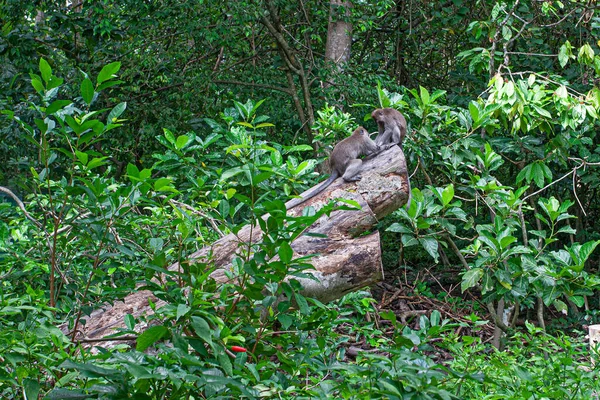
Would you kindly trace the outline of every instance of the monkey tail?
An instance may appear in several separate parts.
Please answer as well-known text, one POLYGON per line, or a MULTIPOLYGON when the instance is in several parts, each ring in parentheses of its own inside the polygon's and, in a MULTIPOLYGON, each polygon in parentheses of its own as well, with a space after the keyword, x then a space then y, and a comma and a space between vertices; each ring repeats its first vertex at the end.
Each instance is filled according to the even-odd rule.
POLYGON ((291 200, 290 202, 286 204, 286 209, 290 209, 299 205, 315 196, 324 190, 340 176, 336 170, 334 170, 328 179, 320 185, 305 195, 304 197, 291 200))

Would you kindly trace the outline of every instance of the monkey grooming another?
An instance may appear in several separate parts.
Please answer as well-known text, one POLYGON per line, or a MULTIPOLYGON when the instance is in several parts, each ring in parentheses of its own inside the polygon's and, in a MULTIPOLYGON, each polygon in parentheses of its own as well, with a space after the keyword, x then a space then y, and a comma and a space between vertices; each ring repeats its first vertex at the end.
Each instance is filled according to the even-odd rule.
MULTIPOLYGON (((382 151, 388 149, 397 144, 401 149, 403 148, 402 144, 406 134, 407 128, 407 123, 405 117, 398 111, 392 108, 383 108, 379 109, 375 109, 370 116, 377 122, 378 128, 378 135, 375 140, 375 142, 382 151)), ((408 199, 406 205, 407 211, 410 207, 411 201, 411 189, 410 180, 407 178, 408 192, 408 199)))
POLYGON ((407 123, 405 117, 398 111, 392 108, 383 108, 379 109, 375 109, 370 116, 377 122, 379 135, 376 138, 375 143, 383 150, 389 149, 391 147, 396 144, 402 148, 402 143, 406 134, 407 128, 407 123))
POLYGON ((331 154, 329 162, 330 162, 331 174, 329 178, 316 188, 308 193, 305 197, 293 199, 287 209, 292 208, 312 198, 324 190, 340 176, 347 182, 357 181, 361 179, 360 170, 362 165, 362 161, 358 156, 376 154, 382 151, 369 136, 368 131, 361 126, 356 129, 352 135, 340 141, 334 148, 331 154))

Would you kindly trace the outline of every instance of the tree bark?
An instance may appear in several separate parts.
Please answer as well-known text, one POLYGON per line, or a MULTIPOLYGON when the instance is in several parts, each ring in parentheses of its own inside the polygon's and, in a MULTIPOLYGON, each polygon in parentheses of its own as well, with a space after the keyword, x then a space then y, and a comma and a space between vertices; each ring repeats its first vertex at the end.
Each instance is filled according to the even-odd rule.
POLYGON ((330 0, 330 13, 327 37, 325 59, 335 64, 337 68, 337 72, 342 72, 345 64, 349 61, 351 52, 352 34, 352 25, 348 20, 351 14, 351 9, 352 5, 350 1, 346 0, 330 0))
MULTIPOLYGON (((330 301, 381 280, 383 276, 379 238, 379 233, 375 229, 377 221, 407 203, 408 197, 408 176, 404 154, 397 145, 375 157, 363 162, 362 177, 361 181, 348 183, 339 178, 317 196, 287 211, 291 214, 299 214, 307 206, 321 207, 332 198, 345 198, 354 200, 361 205, 362 210, 339 210, 321 218, 306 231, 327 236, 325 237, 302 235, 291 244, 296 256, 319 253, 311 261, 316 270, 310 272, 319 280, 301 279, 304 288, 302 294, 326 302, 330 301)), ((164 302, 156 300, 150 291, 144 290, 127 296, 124 300, 106 308, 94 311, 78 334, 78 338, 93 341, 112 333, 113 329, 124 326, 123 318, 127 313, 137 317, 154 313, 148 304, 150 298, 158 309, 164 302)), ((236 235, 230 234, 188 257, 191 262, 202 262, 218 268, 211 275, 220 284, 229 279, 227 272, 231 267, 231 262, 241 249, 249 249, 248 243, 255 243, 260 240, 262 233, 258 227, 245 226, 236 235)), ((173 264, 168 270, 179 270, 179 264, 173 264)))

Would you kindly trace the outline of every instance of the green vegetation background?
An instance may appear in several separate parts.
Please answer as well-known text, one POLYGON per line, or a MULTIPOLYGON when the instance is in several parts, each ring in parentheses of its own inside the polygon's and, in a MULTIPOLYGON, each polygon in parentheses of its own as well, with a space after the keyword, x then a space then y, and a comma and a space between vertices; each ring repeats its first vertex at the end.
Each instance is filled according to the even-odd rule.
POLYGON ((598 322, 598 184, 598 113, 600 106, 599 5, 585 1, 349 1, 234 1, 86 0, 79 2, 0 0, 0 201, 0 365, 1 398, 289 398, 484 399, 592 398, 600 389, 584 338, 586 326, 598 322), (311 260, 295 258, 289 242, 320 216, 332 211, 334 204, 293 219, 285 214, 284 201, 320 180, 319 165, 333 145, 359 125, 375 130, 370 111, 381 106, 400 109, 410 123, 405 148, 413 190, 413 203, 380 222, 388 287, 431 305, 423 316, 407 318, 394 304, 382 309, 368 292, 354 293, 328 306, 301 295, 299 282, 284 277, 305 276, 311 260), (120 345, 91 353, 75 336, 91 310, 120 299, 137 288, 147 288, 168 304, 149 317, 125 316, 120 345), (208 276, 211 266, 182 264, 182 270, 162 276, 166 267, 255 220, 268 235, 234 261, 235 283, 217 287, 208 276), (336 39, 351 44, 350 59, 328 59, 329 45, 336 39), (350 28, 334 35, 336 23, 350 28))

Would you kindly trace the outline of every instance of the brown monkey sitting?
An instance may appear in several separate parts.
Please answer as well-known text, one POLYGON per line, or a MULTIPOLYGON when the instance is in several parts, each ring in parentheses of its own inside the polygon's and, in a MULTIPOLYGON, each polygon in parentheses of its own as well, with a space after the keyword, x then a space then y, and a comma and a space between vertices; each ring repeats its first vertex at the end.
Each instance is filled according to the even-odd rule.
POLYGON ((379 109, 375 109, 370 116, 377 122, 379 135, 376 138, 375 143, 383 150, 387 149, 396 144, 402 148, 402 143, 406 134, 407 128, 407 123, 405 117, 398 111, 392 108, 383 108, 379 109))
MULTIPOLYGON (((370 116, 377 122, 379 132, 375 142, 380 149, 384 150, 388 149, 396 144, 403 148, 402 144, 406 134, 407 128, 407 123, 405 117, 398 111, 392 108, 383 108, 379 109, 375 109, 370 116)), ((411 189, 410 180, 408 180, 408 198, 406 206, 406 209, 410 208, 411 200, 411 189)))
POLYGON ((315 189, 311 191, 304 197, 292 200, 286 209, 293 208, 318 194, 328 187, 336 178, 341 177, 348 182, 357 181, 361 179, 360 171, 362 164, 362 160, 358 158, 362 155, 370 155, 379 153, 381 150, 369 136, 368 131, 361 126, 354 131, 352 135, 342 140, 334 147, 329 160, 331 169, 331 174, 329 178, 315 189))

